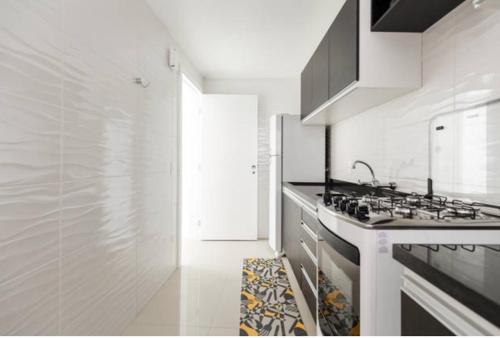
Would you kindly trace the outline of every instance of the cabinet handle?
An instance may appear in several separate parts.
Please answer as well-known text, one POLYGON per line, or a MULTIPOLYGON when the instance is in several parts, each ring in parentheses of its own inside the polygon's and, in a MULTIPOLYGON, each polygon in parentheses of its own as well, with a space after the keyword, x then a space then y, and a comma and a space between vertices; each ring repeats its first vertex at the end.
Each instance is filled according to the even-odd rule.
POLYGON ((315 288, 313 283, 307 273, 305 269, 301 263, 300 268, 300 269, 304 278, 305 278, 309 287, 315 296, 317 298, 318 298, 318 294, 316 288, 315 288))
POLYGON ((317 267, 318 265, 318 261, 314 254, 312 252, 303 240, 300 240, 300 245, 301 245, 303 249, 311 260, 317 267))
POLYGON ((301 226, 304 231, 317 243, 318 241, 318 235, 303 221, 301 221, 301 226))

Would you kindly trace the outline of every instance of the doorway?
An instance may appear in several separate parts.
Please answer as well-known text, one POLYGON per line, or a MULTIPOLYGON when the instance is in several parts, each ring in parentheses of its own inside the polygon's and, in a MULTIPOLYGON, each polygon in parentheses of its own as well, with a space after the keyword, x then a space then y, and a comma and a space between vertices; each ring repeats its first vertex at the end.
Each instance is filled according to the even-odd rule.
MULTIPOLYGON (((183 75, 182 80, 181 155, 181 210, 180 239, 184 247, 201 240, 209 241, 230 240, 257 240, 257 114, 258 98, 254 95, 229 95, 221 94, 203 95, 189 79, 183 75)), ((181 264, 184 256, 181 251, 181 264)))

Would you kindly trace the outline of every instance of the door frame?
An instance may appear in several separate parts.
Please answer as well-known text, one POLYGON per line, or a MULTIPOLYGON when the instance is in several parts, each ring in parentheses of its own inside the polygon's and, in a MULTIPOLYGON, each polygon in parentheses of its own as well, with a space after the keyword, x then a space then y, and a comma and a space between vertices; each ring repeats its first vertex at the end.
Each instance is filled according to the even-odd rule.
POLYGON ((182 204, 183 183, 183 172, 184 172, 182 163, 183 153, 183 109, 183 87, 184 81, 198 91, 203 96, 203 91, 192 81, 186 73, 182 72, 181 66, 178 73, 179 75, 177 83, 177 90, 178 94, 177 99, 178 100, 177 107, 178 107, 177 112, 178 117, 177 120, 177 157, 178 169, 176 177, 177 181, 177 193, 176 191, 177 205, 176 211, 177 217, 176 225, 177 249, 176 267, 181 267, 182 257, 183 242, 182 237, 182 227, 183 221, 182 216, 183 202, 182 204))

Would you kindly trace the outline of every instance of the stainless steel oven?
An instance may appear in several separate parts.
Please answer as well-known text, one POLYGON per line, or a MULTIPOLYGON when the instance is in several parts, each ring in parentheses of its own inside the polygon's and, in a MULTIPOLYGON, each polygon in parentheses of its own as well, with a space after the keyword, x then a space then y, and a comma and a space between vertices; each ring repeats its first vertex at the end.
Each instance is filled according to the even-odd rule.
POLYGON ((360 256, 358 248, 335 234, 322 224, 319 232, 318 251, 318 321, 322 334, 328 336, 355 336, 360 334, 360 319, 359 315, 360 297, 360 256))

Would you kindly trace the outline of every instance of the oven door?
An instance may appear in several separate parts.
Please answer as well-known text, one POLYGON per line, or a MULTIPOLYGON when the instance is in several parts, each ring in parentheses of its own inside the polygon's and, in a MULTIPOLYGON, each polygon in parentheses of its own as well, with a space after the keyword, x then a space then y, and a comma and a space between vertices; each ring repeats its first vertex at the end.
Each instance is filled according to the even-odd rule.
POLYGON ((322 224, 319 234, 318 249, 319 266, 318 273, 318 323, 323 335, 330 336, 354 336, 360 334, 360 321, 359 314, 360 292, 360 257, 358 248, 333 233, 322 224))

